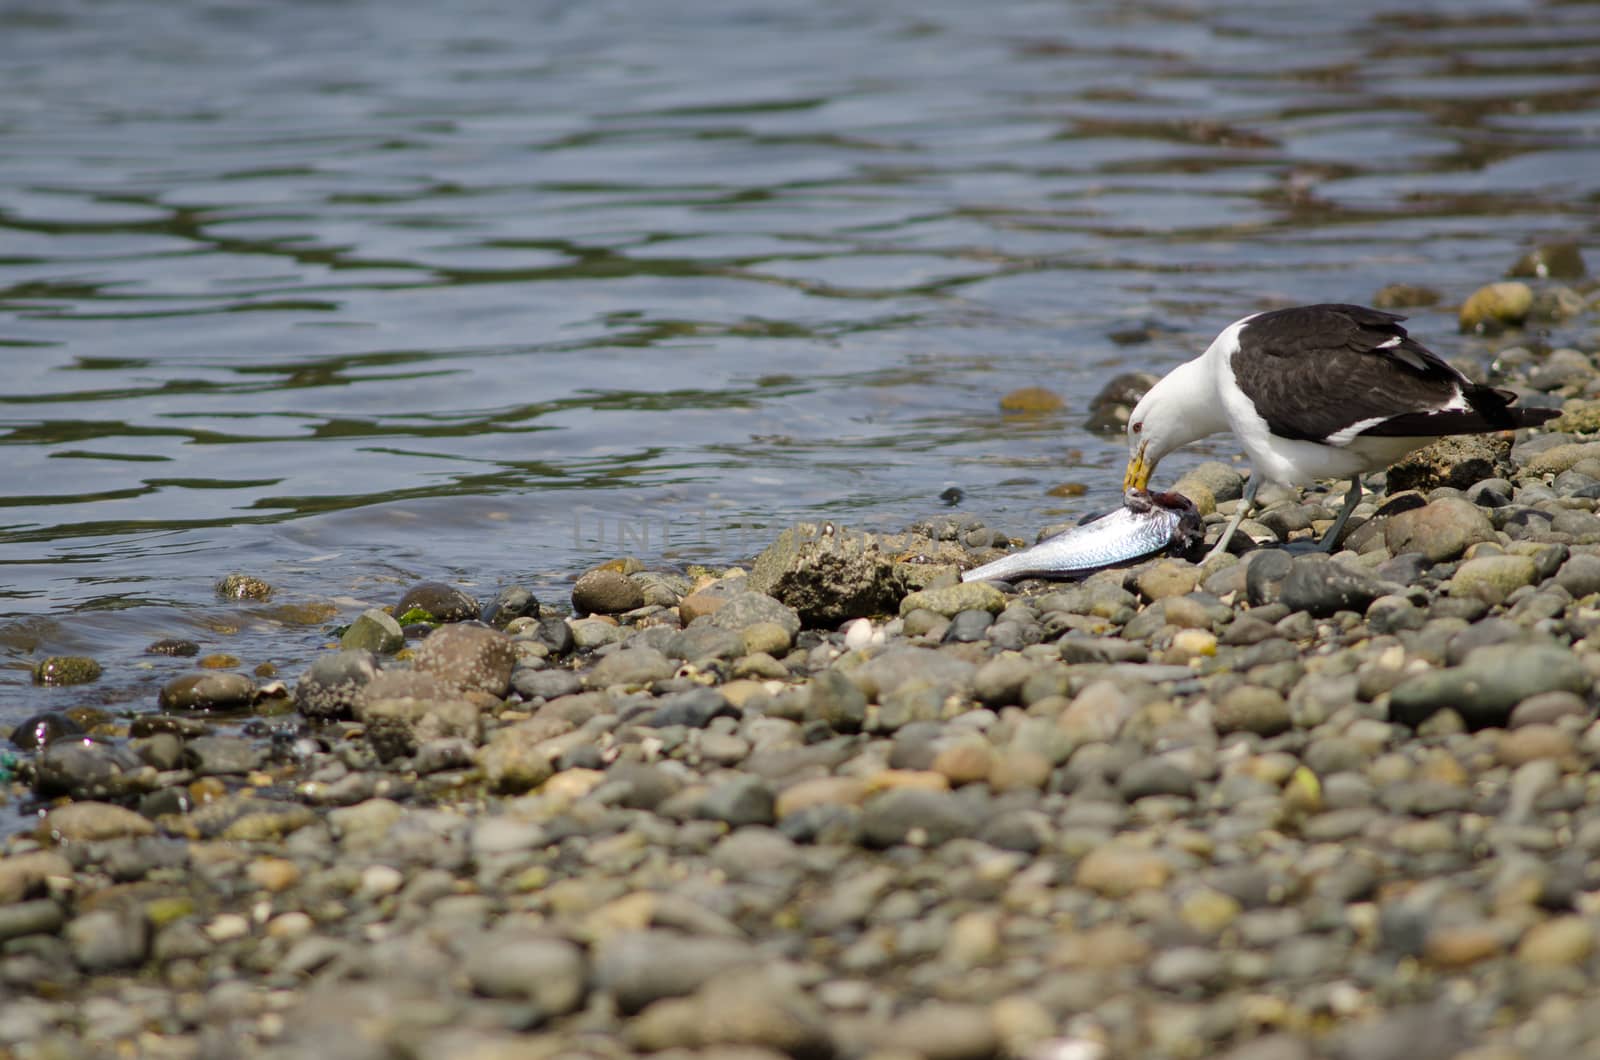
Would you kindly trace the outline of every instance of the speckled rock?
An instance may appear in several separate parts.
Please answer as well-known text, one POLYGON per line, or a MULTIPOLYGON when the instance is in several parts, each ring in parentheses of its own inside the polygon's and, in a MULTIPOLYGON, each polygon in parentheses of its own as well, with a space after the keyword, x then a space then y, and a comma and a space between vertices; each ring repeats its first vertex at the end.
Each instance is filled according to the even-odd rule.
POLYGON ((769 595, 793 609, 806 623, 817 626, 834 626, 847 619, 890 612, 904 589, 891 557, 883 551, 877 537, 837 527, 802 524, 785 530, 754 560, 749 579, 749 589, 769 595))
POLYGON ((1511 470, 1509 438, 1498 435, 1460 435, 1447 437, 1404 457, 1386 471, 1387 489, 1391 494, 1413 489, 1425 492, 1444 486, 1465 490, 1482 480, 1507 475, 1511 470))
POLYGON ((319 656, 302 676, 294 689, 296 709, 308 718, 325 719, 349 715, 363 687, 378 674, 375 658, 367 651, 341 651, 319 656))
POLYGON ((420 699, 409 697, 387 697, 366 700, 361 708, 366 738, 382 762, 416 754, 421 746, 432 741, 460 738, 475 746, 480 738, 481 712, 475 703, 462 699, 420 699))
POLYGON ((244 573, 230 573, 216 584, 215 591, 221 597, 237 600, 266 600, 272 595, 273 589, 265 580, 244 573))
POLYGON ((93 659, 85 656, 51 656, 41 660, 31 668, 32 679, 35 684, 50 686, 66 686, 90 683, 98 679, 103 671, 100 664, 93 659))
POLYGON ((438 628, 416 646, 412 665, 419 672, 432 674, 466 691, 483 692, 498 698, 506 695, 510 688, 511 673, 517 659, 511 639, 499 631, 475 624, 458 623, 438 628))

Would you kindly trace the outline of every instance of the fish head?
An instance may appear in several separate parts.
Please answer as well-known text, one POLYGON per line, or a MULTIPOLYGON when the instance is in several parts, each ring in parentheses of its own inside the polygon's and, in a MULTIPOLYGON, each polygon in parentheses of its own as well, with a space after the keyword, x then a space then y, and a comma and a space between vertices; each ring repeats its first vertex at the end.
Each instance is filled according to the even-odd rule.
POLYGON ((1188 497, 1174 491, 1145 493, 1149 503, 1175 518, 1176 522, 1168 548, 1173 555, 1184 555, 1204 542, 1204 526, 1203 519, 1196 505, 1188 497))

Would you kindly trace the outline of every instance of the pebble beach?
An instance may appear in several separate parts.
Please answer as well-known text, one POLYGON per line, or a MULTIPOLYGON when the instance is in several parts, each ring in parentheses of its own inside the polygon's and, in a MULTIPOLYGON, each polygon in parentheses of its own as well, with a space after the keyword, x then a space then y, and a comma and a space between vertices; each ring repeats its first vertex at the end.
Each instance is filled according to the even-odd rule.
MULTIPOLYGON (((1037 528, 990 527, 979 514, 951 511, 888 534, 829 524, 795 526, 734 567, 676 569, 633 555, 575 574, 569 598, 542 600, 514 585, 485 600, 438 582, 344 616, 326 651, 301 674, 262 675, 191 640, 160 641, 145 709, 45 711, 10 733, 0 850, 0 1055, 20 1058, 680 1058, 1408 1060, 1560 1060, 1600 1053, 1600 721, 1600 313, 1576 250, 1552 247, 1463 302, 1463 330, 1503 333, 1495 361, 1462 370, 1564 413, 1540 430, 1441 441, 1375 478, 1334 556, 1309 549, 1336 513, 1345 485, 1264 490, 1228 557, 1163 556, 1066 582, 960 583, 960 572, 1033 540, 1037 528), (1587 340, 1552 349, 1537 336, 1553 320, 1587 340)), ((1213 540, 1243 493, 1242 465, 1212 461, 1169 484, 1199 505, 1213 540)), ((54 656, 34 668, 41 687, 94 682, 103 660, 54 656)), ((274 591, 258 574, 218 571, 218 592, 246 607, 274 591)), ((1091 414, 1109 432, 1127 415, 1126 382, 1091 414)), ((1405 286, 1374 299, 1398 307, 1431 294, 1405 286)))

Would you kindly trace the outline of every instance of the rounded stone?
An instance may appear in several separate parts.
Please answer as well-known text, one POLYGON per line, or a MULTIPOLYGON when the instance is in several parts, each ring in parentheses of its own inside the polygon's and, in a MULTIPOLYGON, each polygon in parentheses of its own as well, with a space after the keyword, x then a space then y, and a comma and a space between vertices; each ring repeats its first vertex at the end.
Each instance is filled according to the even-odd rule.
POLYGON ((1504 281, 1486 285, 1473 292, 1462 305, 1459 311, 1460 330, 1496 333, 1508 327, 1521 325, 1533 307, 1534 297, 1532 289, 1525 283, 1514 281, 1504 281))
POLYGON ((1457 558, 1472 544, 1496 540, 1493 526, 1482 509, 1459 497, 1445 497, 1428 504, 1389 516, 1384 529, 1385 544, 1391 554, 1397 556, 1413 552, 1420 553, 1432 564, 1457 558))
POLYGON ((582 574, 575 583, 571 596, 574 611, 579 614, 621 614, 644 606, 645 600, 643 589, 633 580, 619 571, 608 568, 598 568, 582 574))
POLYGON ((861 823, 863 841, 874 847, 887 847, 902 843, 925 847, 937 847, 952 839, 969 836, 976 832, 980 821, 968 804, 950 792, 902 788, 874 797, 864 806, 861 823))
POLYGON ((952 786, 958 786, 986 781, 989 777, 995 761, 993 749, 986 743, 973 740, 964 740, 937 751, 930 766, 931 770, 946 777, 952 786))
POLYGON ((32 669, 32 679, 35 684, 50 686, 67 686, 89 683, 98 679, 102 672, 100 664, 91 658, 83 656, 50 656, 37 662, 32 669))
POLYGON ((345 650, 358 650, 370 652, 375 655, 392 654, 404 646, 405 636, 400 624, 394 617, 379 609, 373 608, 365 611, 345 630, 340 639, 340 646, 345 650))
POLYGON ((601 689, 613 686, 645 686, 671 677, 676 671, 676 663, 659 650, 648 647, 628 647, 614 651, 600 660, 584 678, 586 688, 601 689))
POLYGON ((15 726, 9 737, 12 744, 20 749, 31 750, 42 748, 59 740, 82 734, 85 729, 69 715, 62 712, 43 712, 26 718, 15 726))
POLYGON ((205 672, 180 676, 169 681, 162 687, 158 696, 158 707, 168 711, 232 711, 245 709, 252 705, 256 691, 254 683, 244 675, 227 672, 205 672))
POLYGON ((264 580, 251 575, 235 572, 227 575, 215 585, 216 594, 227 599, 244 600, 267 600, 272 594, 273 590, 270 584, 264 580))
POLYGON ((1508 271, 1507 276, 1520 278, 1576 280, 1588 276, 1587 267, 1578 244, 1571 241, 1554 241, 1535 246, 1523 254, 1508 271))
POLYGON ((365 686, 378 675, 376 660, 369 651, 341 651, 319 656, 301 677, 295 688, 296 709, 304 716, 315 719, 325 719, 349 715, 365 686))
POLYGON ((989 582, 964 582, 956 585, 910 593, 901 600, 898 614, 905 616, 916 610, 927 610, 951 619, 965 611, 985 611, 996 615, 1006 608, 1006 595, 989 582))
POLYGON ((1460 565, 1449 583, 1451 596, 1477 598, 1493 606, 1502 603, 1516 589, 1535 582, 1537 574, 1534 558, 1522 555, 1488 555, 1469 559, 1460 565))
POLYGON ((402 625, 409 625, 417 622, 446 623, 476 619, 480 613, 477 602, 461 590, 444 582, 428 581, 413 586, 402 596, 393 609, 393 614, 402 625))
POLYGON ((1263 736, 1273 736, 1286 731, 1292 726, 1292 714, 1286 699, 1273 688, 1241 684, 1224 694, 1213 709, 1213 722, 1219 733, 1248 732, 1263 736))
POLYGON ((154 835, 156 827, 148 819, 137 813, 114 804, 92 801, 77 801, 50 810, 39 825, 38 832, 40 838, 52 842, 95 841, 154 835))
POLYGON ((503 633, 482 625, 456 623, 435 629, 414 650, 413 666, 417 672, 431 674, 452 685, 467 691, 480 691, 497 698, 504 697, 510 689, 512 671, 517 660, 512 640, 503 633))
POLYGON ((1156 562, 1138 575, 1136 583, 1140 595, 1150 601, 1186 595, 1194 591, 1199 582, 1200 572, 1194 565, 1170 559, 1164 559, 1156 562))
POLYGON ((1505 732, 1496 749, 1496 757, 1504 765, 1514 768, 1527 762, 1548 759, 1561 763, 1574 759, 1576 748, 1574 738, 1565 730, 1549 724, 1528 724, 1505 732))
POLYGON ((505 630, 509 624, 519 618, 539 619, 541 612, 540 604, 531 591, 519 586, 510 586, 500 590, 481 614, 482 621, 497 629, 505 630))
POLYGON ((81 968, 90 973, 102 973, 134 967, 143 962, 149 946, 149 925, 142 911, 130 905, 118 905, 93 909, 78 916, 66 925, 64 933, 74 959, 81 968))
POLYGON ((1158 889, 1165 885, 1172 873, 1172 865, 1160 853, 1126 843, 1112 842, 1097 846, 1080 860, 1074 874, 1075 884, 1110 898, 1122 898, 1137 891, 1158 889))
POLYGON ((1586 918, 1575 915, 1557 917, 1535 924, 1526 932, 1516 948, 1515 956, 1522 964, 1546 967, 1570 967, 1584 964, 1595 950, 1595 931, 1586 918))
POLYGON ((587 964, 581 949, 564 939, 512 931, 483 936, 469 949, 465 965, 466 976, 476 991, 490 997, 534 1002, 543 1015, 553 1017, 573 1011, 583 1001, 587 988, 587 964))

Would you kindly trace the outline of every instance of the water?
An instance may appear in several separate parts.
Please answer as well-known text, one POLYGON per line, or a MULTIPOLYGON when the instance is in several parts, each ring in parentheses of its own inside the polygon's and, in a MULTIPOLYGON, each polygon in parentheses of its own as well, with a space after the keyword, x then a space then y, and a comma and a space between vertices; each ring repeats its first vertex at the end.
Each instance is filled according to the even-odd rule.
MULTIPOLYGON (((59 0, 0 8, 0 609, 0 721, 76 702, 147 708, 161 680, 189 664, 140 654, 154 638, 183 635, 292 675, 328 640, 328 620, 280 606, 331 601, 343 619, 421 576, 453 580, 484 596, 513 581, 560 601, 578 570, 623 551, 676 562, 748 558, 781 526, 805 517, 897 529, 959 486, 964 506, 1017 533, 1112 501, 1124 450, 1081 428, 1086 400, 1118 369, 1171 367, 1237 316, 1280 301, 1365 300, 1389 281, 1423 282, 1457 300, 1541 238, 1600 243, 1600 5, 1571 3, 1300 3, 956 2, 414 3, 59 0), (25 667, 60 651, 95 654, 109 675, 87 689, 34 690, 25 667), (1065 414, 1017 422, 998 413, 998 396, 1034 382, 1066 396, 1065 414), (218 601, 212 584, 235 568, 265 576, 279 590, 272 605, 218 601), (1064 481, 1088 487, 1073 501, 1046 495, 1064 481)), ((1443 308, 1415 314, 1416 332, 1447 357, 1484 357, 1443 308)))

